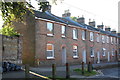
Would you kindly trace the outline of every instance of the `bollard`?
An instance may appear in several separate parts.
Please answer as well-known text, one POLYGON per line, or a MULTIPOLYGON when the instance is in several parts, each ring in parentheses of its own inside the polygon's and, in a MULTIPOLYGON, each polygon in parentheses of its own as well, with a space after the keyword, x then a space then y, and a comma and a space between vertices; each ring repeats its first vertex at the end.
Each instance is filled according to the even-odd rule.
POLYGON ((89 62, 88 65, 88 72, 91 72, 92 70, 91 62, 89 62))
POLYGON ((66 63, 66 79, 70 78, 70 74, 69 65, 70 64, 66 63))
POLYGON ((56 73, 56 68, 55 64, 52 64, 52 80, 57 80, 55 79, 56 73))
POLYGON ((25 66, 25 78, 29 78, 29 65, 27 63, 25 66))
POLYGON ((84 62, 82 62, 82 75, 84 75, 84 62))

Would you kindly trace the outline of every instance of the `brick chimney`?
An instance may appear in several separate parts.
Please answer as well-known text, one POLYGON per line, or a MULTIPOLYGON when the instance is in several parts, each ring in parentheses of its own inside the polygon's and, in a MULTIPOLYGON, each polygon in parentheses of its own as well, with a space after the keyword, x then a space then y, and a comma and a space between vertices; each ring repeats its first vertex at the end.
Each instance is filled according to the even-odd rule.
POLYGON ((89 19, 89 25, 95 27, 96 24, 94 20, 92 22, 91 19, 89 19))
POLYGON ((105 31, 111 31, 111 28, 105 28, 105 31))
POLYGON ((97 25, 97 28, 103 30, 104 26, 102 22, 102 25, 97 25))
POLYGON ((64 14, 62 14, 62 17, 70 17, 71 16, 71 12, 70 14, 69 10, 65 10, 64 14))
POLYGON ((84 25, 85 21, 85 18, 82 16, 83 17, 79 17, 77 20, 78 23, 83 23, 84 25))
POLYGON ((114 30, 110 32, 113 34, 116 34, 116 31, 114 30))

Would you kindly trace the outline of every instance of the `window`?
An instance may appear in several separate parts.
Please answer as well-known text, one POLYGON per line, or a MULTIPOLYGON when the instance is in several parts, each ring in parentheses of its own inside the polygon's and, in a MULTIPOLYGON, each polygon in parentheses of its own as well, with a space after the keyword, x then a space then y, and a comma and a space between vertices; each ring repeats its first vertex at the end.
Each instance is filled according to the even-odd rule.
POLYGON ((82 30, 82 40, 85 40, 86 35, 85 37, 86 33, 85 35, 85 30, 82 30))
POLYGON ((53 23, 47 22, 47 35, 49 36, 53 36, 53 23))
POLYGON ((91 57, 94 57, 94 50, 92 46, 90 52, 91 50, 90 54, 91 52, 91 57))
POLYGON ((73 58, 78 58, 78 46, 74 45, 73 46, 73 58))
POLYGON ((109 36, 107 36, 107 43, 109 43, 109 36))
POLYGON ((102 51, 102 55, 105 56, 105 50, 107 49, 103 48, 102 51))
POLYGON ((66 30, 64 25, 63 27, 62 25, 61 29, 62 37, 65 37, 66 30))
POLYGON ((113 48, 112 50, 112 56, 114 56, 114 54, 115 50, 113 48))
POLYGON ((95 34, 97 35, 96 40, 97 42, 101 41, 99 39, 99 37, 100 39, 99 34, 95 34))
POLYGON ((111 44, 113 44, 113 37, 111 37, 111 44))
POLYGON ((90 32, 90 41, 93 41, 94 37, 93 32, 90 32))
POLYGON ((73 39, 77 39, 78 37, 77 29, 74 28, 73 31, 73 39))
POLYGON ((116 38, 114 36, 114 44, 116 44, 116 38))
POLYGON ((54 58, 54 48, 53 44, 47 44, 47 59, 51 59, 54 58))
POLYGON ((105 43, 105 37, 106 36, 102 35, 102 43, 105 43))

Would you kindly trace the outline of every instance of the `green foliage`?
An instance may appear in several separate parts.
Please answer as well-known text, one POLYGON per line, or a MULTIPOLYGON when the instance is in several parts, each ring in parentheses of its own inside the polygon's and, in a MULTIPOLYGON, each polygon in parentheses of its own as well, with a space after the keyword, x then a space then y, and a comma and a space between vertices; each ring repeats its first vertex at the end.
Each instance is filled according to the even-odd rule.
POLYGON ((8 36, 14 36, 21 35, 15 31, 14 27, 4 26, 6 27, 4 27, 0 30, 0 34, 2 34, 8 36))
POLYGON ((76 17, 71 17, 72 20, 77 21, 78 18, 76 17))
POLYGON ((48 9, 49 5, 49 2, 39 2, 38 5, 40 5, 39 10, 43 10, 41 11, 44 12, 48 9))
MULTIPOLYGON (((84 69, 84 76, 92 76, 97 74, 97 72, 95 71, 88 72, 87 69, 84 69)), ((82 70, 80 69, 74 69, 73 71, 77 72, 78 74, 82 75, 82 70)))

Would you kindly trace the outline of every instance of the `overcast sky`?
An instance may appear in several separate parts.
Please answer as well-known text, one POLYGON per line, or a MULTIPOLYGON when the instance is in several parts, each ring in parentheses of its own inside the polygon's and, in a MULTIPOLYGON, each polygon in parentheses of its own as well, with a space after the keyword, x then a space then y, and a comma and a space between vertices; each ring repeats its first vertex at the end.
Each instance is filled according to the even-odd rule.
MULTIPOLYGON (((109 26, 113 29, 119 30, 118 29, 118 3, 120 0, 65 0, 61 3, 60 4, 59 1, 57 5, 52 5, 52 13, 56 15, 61 17, 61 16, 64 12, 64 10, 68 10, 69 9, 71 13, 71 16, 80 17, 83 15, 85 18, 85 23, 88 24, 89 19, 93 20, 93 19, 95 20, 97 25, 99 25, 103 23, 105 26, 109 26)), ((34 7, 38 7, 36 5, 38 4, 34 1, 36 0, 32 0, 32 3, 34 7)), ((2 22, 0 18, 0 20, 0 25, 2 22)))

